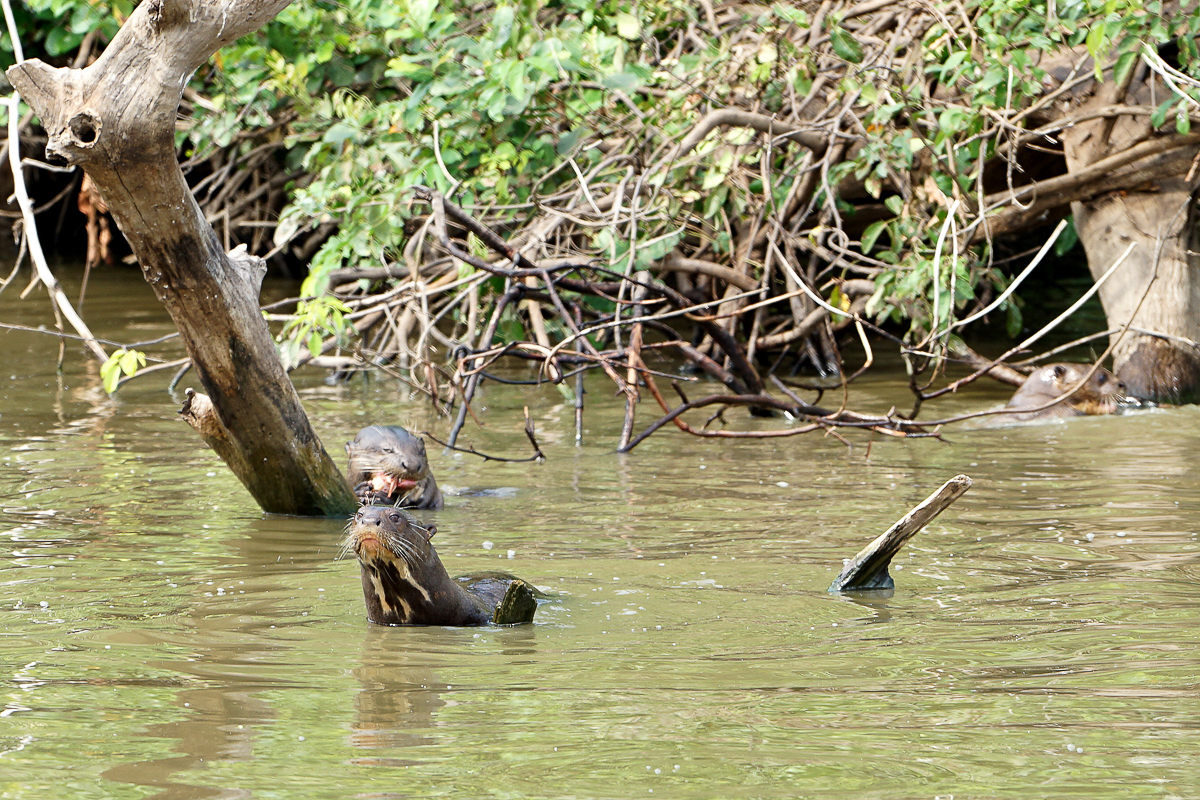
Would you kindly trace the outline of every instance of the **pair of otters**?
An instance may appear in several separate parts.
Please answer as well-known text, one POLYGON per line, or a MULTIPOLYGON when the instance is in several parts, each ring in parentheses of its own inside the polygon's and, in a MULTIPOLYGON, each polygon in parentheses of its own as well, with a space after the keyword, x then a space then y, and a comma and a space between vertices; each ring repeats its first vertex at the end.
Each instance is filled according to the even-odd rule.
MULTIPOLYGON (((490 624, 510 625, 532 622, 540 593, 528 583, 507 573, 486 573, 450 578, 431 543, 437 528, 420 523, 400 508, 441 509, 444 499, 429 468, 423 440, 398 426, 371 426, 363 429, 347 447, 350 481, 364 504, 347 527, 345 548, 358 556, 369 621, 376 624, 464 626, 490 624)), ((1028 377, 1006 406, 1018 420, 1114 413, 1124 394, 1124 385, 1105 369, 1098 369, 1065 401, 1042 411, 1030 411, 1064 395, 1083 379, 1089 367, 1072 364, 1055 364, 1037 370, 1028 377)))
POLYGON ((349 479, 356 494, 364 503, 348 525, 344 547, 357 555, 369 622, 384 625, 474 626, 487 624, 510 625, 532 622, 540 593, 529 583, 506 573, 492 572, 450 578, 431 542, 437 527, 422 524, 400 508, 442 509, 443 497, 430 470, 423 440, 398 426, 372 426, 362 429, 347 446, 349 479))

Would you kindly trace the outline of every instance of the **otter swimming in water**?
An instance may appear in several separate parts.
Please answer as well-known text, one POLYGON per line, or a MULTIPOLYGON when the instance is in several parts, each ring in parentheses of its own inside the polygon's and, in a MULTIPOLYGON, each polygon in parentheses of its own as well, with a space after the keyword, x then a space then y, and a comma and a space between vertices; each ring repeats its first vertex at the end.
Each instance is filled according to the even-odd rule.
POLYGON ((443 497, 430 470, 423 440, 399 426, 370 426, 361 430, 352 441, 346 444, 346 451, 349 457, 348 478, 357 496, 365 502, 423 509, 441 509, 444 504, 443 497))
MULTIPOLYGON (((1015 418, 1023 420, 1109 414, 1116 412, 1125 395, 1125 385, 1106 369, 1098 368, 1069 398, 1054 406, 1040 411, 1025 413, 1012 413, 1015 418)), ((1081 381, 1090 369, 1090 365, 1062 363, 1042 367, 1031 374, 1013 395, 1005 407, 1016 411, 1035 408, 1060 397, 1081 381)))
POLYGON ((472 626, 488 624, 508 625, 532 622, 537 606, 538 591, 525 581, 505 573, 488 573, 450 578, 430 541, 437 530, 432 526, 424 526, 407 513, 395 507, 367 506, 359 510, 348 526, 344 547, 358 556, 368 621, 383 625, 417 625, 472 626))

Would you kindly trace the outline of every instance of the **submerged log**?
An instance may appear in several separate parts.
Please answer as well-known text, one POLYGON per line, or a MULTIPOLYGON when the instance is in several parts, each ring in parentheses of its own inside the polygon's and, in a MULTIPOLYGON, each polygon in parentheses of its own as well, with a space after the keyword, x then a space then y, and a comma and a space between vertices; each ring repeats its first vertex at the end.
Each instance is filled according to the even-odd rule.
POLYGON ((265 511, 290 514, 345 515, 358 506, 352 491, 314 433, 276 351, 258 302, 263 266, 261 259, 225 252, 189 190, 177 162, 174 135, 176 115, 186 81, 217 49, 264 25, 291 0, 145 0, 131 15, 97 61, 84 69, 54 68, 33 58, 8 69, 8 78, 41 119, 48 135, 47 156, 84 167, 128 241, 151 286, 176 323, 215 417, 201 433, 223 430, 218 453, 265 511))
POLYGON ((890 562, 908 540, 966 492, 973 483, 967 475, 958 475, 948 481, 939 489, 910 511, 885 532, 865 547, 847 563, 829 588, 830 592, 891 589, 895 586, 888 570, 890 562))

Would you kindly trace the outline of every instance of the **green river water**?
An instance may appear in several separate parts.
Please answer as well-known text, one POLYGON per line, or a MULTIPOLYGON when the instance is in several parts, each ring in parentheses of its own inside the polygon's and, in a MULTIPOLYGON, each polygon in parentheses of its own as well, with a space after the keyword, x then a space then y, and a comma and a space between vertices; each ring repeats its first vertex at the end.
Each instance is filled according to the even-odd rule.
MULTIPOLYGON (((949 431, 950 444, 848 434, 852 447, 814 435, 762 441, 708 441, 665 428, 627 457, 612 452, 622 410, 603 377, 590 378, 584 446, 574 444, 573 409, 554 388, 487 386, 464 439, 482 451, 527 456, 520 407, 528 404, 548 461, 510 465, 428 449, 448 507, 422 515, 440 528, 435 542, 451 573, 505 568, 550 593, 534 625, 508 629, 380 628, 366 623, 356 562, 338 558, 344 521, 264 516, 233 477, 181 420, 164 373, 128 384, 114 401, 100 391, 97 366, 71 344, 60 376, 55 337, 0 330, 0 665, 0 798, 1122 798, 1200 797, 1200 545, 1200 409, 1189 407, 1019 427, 949 431), (894 596, 859 599, 824 592, 842 562, 943 482, 961 471, 976 485, 899 554, 894 596)), ((401 424, 445 436, 450 424, 390 379, 330 388, 312 371, 295 376, 314 425, 339 463, 343 444, 367 423, 401 424)), ((135 269, 93 274, 84 313, 98 336, 131 342, 166 334, 173 328, 135 269)), ((43 293, 19 301, 20 284, 0 294, 0 322, 38 326, 53 321, 43 293)), ((895 375, 857 384, 851 402, 861 412, 907 405, 901 378, 895 375)), ((926 413, 984 408, 1003 400, 1004 390, 982 386, 926 413)), ((737 427, 784 425, 733 412, 727 418, 737 427)), ((646 403, 639 424, 656 416, 646 403)))

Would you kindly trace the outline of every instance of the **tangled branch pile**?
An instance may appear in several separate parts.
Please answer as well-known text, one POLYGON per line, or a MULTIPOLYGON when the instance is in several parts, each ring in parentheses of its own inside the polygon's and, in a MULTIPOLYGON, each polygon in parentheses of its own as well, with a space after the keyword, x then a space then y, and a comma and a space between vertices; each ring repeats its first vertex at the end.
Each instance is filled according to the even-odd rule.
MULTIPOLYGON (((763 375, 802 367, 842 381, 839 336, 866 339, 868 329, 894 340, 909 363, 918 406, 946 356, 969 352, 959 337, 964 319, 1003 315, 1015 336, 1022 317, 993 258, 992 236, 1027 231, 1063 215, 1069 202, 1095 195, 1096 175, 1069 176, 1055 134, 1085 118, 1072 105, 1101 79, 1122 82, 1170 42, 1175 76, 1194 70, 1199 12, 1143 2, 961 2, 942 4, 873 0, 792 4, 620 2, 600 6, 581 0, 511 5, 353 0, 337 7, 292 6, 260 35, 225 50, 206 73, 181 137, 199 196, 226 240, 312 262, 303 297, 281 333, 285 360, 341 370, 394 365, 440 405, 457 404, 460 427, 477 382, 501 356, 539 361, 543 379, 564 381, 580 368, 600 368, 631 401, 621 445, 632 443, 632 404, 644 384, 678 425, 678 411, 662 397, 642 356, 647 350, 668 349, 729 388, 723 401, 814 418, 813 426, 864 425, 899 433, 920 431, 902 419, 822 412, 798 400, 769 397, 763 375)), ((1190 87, 1181 81, 1157 108, 1102 110, 1100 116, 1141 113, 1190 137, 1190 87)))

